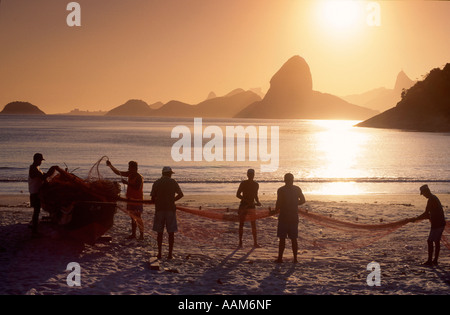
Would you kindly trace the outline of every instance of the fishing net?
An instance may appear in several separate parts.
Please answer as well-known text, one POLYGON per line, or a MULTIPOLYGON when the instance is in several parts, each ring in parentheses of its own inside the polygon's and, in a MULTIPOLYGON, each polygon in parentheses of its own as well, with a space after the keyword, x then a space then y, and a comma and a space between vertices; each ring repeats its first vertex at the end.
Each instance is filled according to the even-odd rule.
MULTIPOLYGON (((201 208, 203 207, 196 208, 192 208, 180 206, 177 206, 177 209, 184 212, 192 214, 211 219, 223 221, 239 222, 240 218, 237 209, 223 208, 201 208)), ((267 209, 249 209, 243 220, 244 222, 253 221, 269 217, 278 214, 270 208, 267 209)))
MULTIPOLYGON (((299 208, 299 216, 305 220, 300 220, 299 225, 299 239, 312 248, 319 249, 354 249, 364 247, 393 232, 411 221, 407 219, 391 223, 377 224, 361 224, 344 221, 311 212, 305 209, 299 208)), ((238 209, 227 209, 193 208, 177 206, 177 209, 183 212, 218 221, 239 222, 238 209)), ((258 220, 275 216, 279 213, 274 211, 270 208, 249 211, 245 217, 245 222, 258 220)), ((276 219, 269 222, 265 222, 264 229, 270 228, 273 230, 272 234, 276 236, 276 219)), ((218 231, 216 227, 213 232, 203 227, 203 232, 212 235, 216 235, 218 231)))
POLYGON ((328 216, 312 212, 305 209, 299 209, 299 216, 304 219, 299 230, 301 231, 300 238, 304 243, 309 243, 314 248, 331 249, 346 250, 362 248, 367 246, 392 233, 407 224, 411 222, 410 218, 388 223, 370 224, 364 224, 345 221, 328 216))
MULTIPOLYGON (((327 215, 317 213, 299 207, 299 215, 301 219, 299 223, 299 241, 311 249, 351 250, 366 247, 391 234, 411 222, 414 218, 408 218, 392 222, 372 224, 344 221, 327 215)), ((180 231, 186 236, 202 243, 216 243, 220 245, 227 245, 223 242, 225 233, 236 233, 236 224, 231 228, 226 223, 234 223, 240 220, 237 209, 223 208, 213 208, 177 206, 177 210, 187 215, 196 215, 199 219, 189 220, 179 220, 180 231), (211 224, 206 221, 209 219, 219 222, 219 224, 211 224)), ((247 213, 244 222, 256 221, 276 216, 278 213, 269 208, 253 209, 247 213)), ((448 221, 442 237, 442 244, 450 250, 450 223, 448 221)), ((264 221, 264 229, 272 229, 272 234, 276 235, 277 220, 264 221)), ((138 201, 128 199, 127 203, 151 203, 147 200, 138 201)), ((120 208, 132 218, 136 218, 135 214, 122 207, 120 208)), ((151 227, 152 222, 147 220, 141 224, 151 227)))
POLYGON ((40 194, 43 209, 51 214, 57 213, 61 208, 65 208, 75 202, 85 202, 89 201, 96 202, 115 202, 119 199, 120 187, 117 182, 102 180, 93 180, 95 181, 84 180, 76 176, 65 171, 58 167, 54 175, 49 178, 47 182, 42 188, 40 194))
MULTIPOLYGON (((103 156, 91 168, 86 180, 81 179, 58 168, 58 175, 52 177, 43 193, 44 209, 51 213, 58 212, 63 215, 74 210, 72 205, 87 202, 110 203, 128 215, 136 222, 141 230, 151 231, 152 220, 143 220, 140 213, 130 210, 129 205, 151 204, 151 200, 140 200, 128 199, 120 197, 121 186, 118 182, 106 180, 103 176, 106 163, 101 163, 109 157, 103 156)), ((349 250, 365 247, 394 232, 411 222, 412 218, 405 219, 393 222, 367 223, 351 222, 315 212, 308 209, 299 208, 299 215, 301 219, 299 223, 299 239, 312 248, 321 249, 349 250)), ((193 220, 180 220, 182 234, 203 242, 222 240, 225 233, 236 233, 236 224, 240 219, 238 209, 176 206, 185 215, 194 215, 200 218, 193 220), (218 223, 213 225, 207 223, 210 218, 218 223), (228 225, 223 223, 228 221, 228 225)), ((245 216, 244 222, 261 220, 275 216, 278 213, 269 208, 250 209, 245 216)), ((441 239, 443 244, 450 250, 450 222, 448 222, 441 239)), ((264 228, 276 231, 276 220, 266 221, 264 228)))
MULTIPOLYGON (((177 206, 181 218, 179 221, 179 230, 184 236, 194 241, 198 244, 203 244, 208 245, 212 244, 216 247, 235 247, 237 243, 238 239, 237 223, 241 220, 238 209, 222 208, 209 208, 201 207, 195 208, 191 207, 177 206), (194 215, 199 219, 194 220, 184 220, 182 215, 186 217, 194 215)), ((259 221, 266 218, 272 217, 277 214, 269 208, 263 209, 247 209, 245 217, 242 216, 244 222, 255 221, 259 221)), ((260 233, 259 238, 262 242, 266 243, 271 241, 262 239, 265 236, 260 233)), ((264 233, 272 236, 275 232, 271 233, 264 233)), ((267 232, 268 228, 265 224, 264 228, 267 232)), ((249 224, 245 226, 251 226, 249 224)))
MULTIPOLYGON (((408 218, 392 222, 372 224, 357 223, 342 220, 321 214, 315 213, 307 209, 299 208, 299 216, 303 219, 299 223, 299 239, 312 249, 352 250, 368 246, 403 227, 408 223, 412 222, 413 218, 408 218)), ((178 210, 205 218, 219 221, 238 222, 239 216, 236 209, 190 208, 189 207, 177 206, 178 210)), ((269 208, 254 210, 248 213, 244 221, 254 221, 274 216, 278 213, 269 208)), ((217 229, 217 225, 214 230, 203 227, 201 233, 205 234, 204 239, 210 238, 213 236, 217 238, 219 233, 225 231, 217 229)), ((447 222, 445 230, 442 236, 442 243, 449 249, 450 222, 447 222)), ((274 232, 276 229, 276 223, 272 221, 264 224, 264 228, 271 228, 274 232)), ((188 231, 192 236, 192 227, 188 227, 188 231)))
MULTIPOLYGON (((334 249, 345 250, 356 249, 366 247, 391 234, 413 221, 414 217, 388 223, 370 224, 363 224, 339 220, 331 217, 307 211, 303 209, 299 209, 299 215, 305 219, 302 225, 304 230, 300 234, 300 239, 309 244, 314 248, 334 249)), ((450 233, 450 222, 448 221, 441 240, 443 245, 450 250, 450 245, 449 241, 450 233)), ((428 234, 424 234, 425 239, 428 234)))
POLYGON ((110 181, 105 179, 104 175, 101 174, 107 174, 107 171, 106 160, 109 160, 108 156, 102 156, 97 162, 93 164, 93 165, 89 171, 86 180, 88 182, 99 182, 97 181, 104 182, 112 182, 110 181))
POLYGON ((85 180, 54 165, 50 171, 51 175, 41 189, 40 194, 41 205, 43 210, 49 213, 49 217, 51 222, 59 226, 64 227, 66 232, 69 231, 70 236, 84 241, 91 244, 113 226, 113 218, 116 211, 116 203, 120 196, 120 185, 116 182, 103 179, 99 176, 94 178, 93 176, 85 180))

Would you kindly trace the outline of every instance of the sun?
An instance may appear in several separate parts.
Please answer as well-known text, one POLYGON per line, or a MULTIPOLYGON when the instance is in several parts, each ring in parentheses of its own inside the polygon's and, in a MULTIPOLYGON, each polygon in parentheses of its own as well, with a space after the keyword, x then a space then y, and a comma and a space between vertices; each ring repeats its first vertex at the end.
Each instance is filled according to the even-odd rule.
POLYGON ((361 1, 339 0, 322 0, 317 2, 317 20, 323 31, 334 36, 347 36, 354 35, 360 27, 360 23, 364 13, 364 9, 361 1))

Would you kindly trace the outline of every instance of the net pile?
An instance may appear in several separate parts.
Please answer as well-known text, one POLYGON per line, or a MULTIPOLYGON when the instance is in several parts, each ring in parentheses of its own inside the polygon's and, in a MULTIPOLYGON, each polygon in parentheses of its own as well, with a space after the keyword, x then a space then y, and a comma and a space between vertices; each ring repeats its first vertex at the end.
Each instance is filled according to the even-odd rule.
POLYGON ((92 181, 84 180, 57 167, 55 173, 42 188, 40 194, 43 209, 48 212, 53 219, 58 220, 61 214, 68 211, 76 202, 117 202, 120 192, 120 186, 116 182, 105 180, 96 180, 92 181))
POLYGON ((70 236, 84 241, 88 243, 92 243, 112 227, 114 215, 116 210, 116 203, 119 198, 120 192, 120 185, 116 182, 92 176, 85 180, 56 166, 52 168, 53 172, 41 189, 40 193, 41 205, 43 210, 49 213, 51 222, 63 227, 70 232, 70 236))

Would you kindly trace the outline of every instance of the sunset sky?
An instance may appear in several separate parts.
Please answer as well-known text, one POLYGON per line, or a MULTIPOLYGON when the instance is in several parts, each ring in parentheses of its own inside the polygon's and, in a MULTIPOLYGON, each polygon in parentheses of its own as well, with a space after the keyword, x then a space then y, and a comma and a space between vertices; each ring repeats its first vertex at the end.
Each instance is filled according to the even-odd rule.
POLYGON ((82 110, 109 110, 131 99, 141 99, 150 104, 160 101, 165 103, 173 99, 193 104, 203 101, 212 90, 220 96, 236 88, 260 88, 266 93, 271 76, 293 55, 300 55, 308 62, 312 73, 314 90, 340 95, 359 93, 378 87, 393 88, 397 74, 401 69, 412 79, 419 79, 433 68, 442 67, 450 60, 450 1, 337 1, 341 4, 331 4, 327 1, 281 0, 80 0, 81 12, 81 26, 69 27, 66 22, 68 0, 0 0, 0 110, 8 103, 15 100, 28 101, 38 106, 48 114, 67 112, 75 108, 82 110), (369 25, 368 19, 373 12, 371 4, 380 7, 380 25, 369 25))

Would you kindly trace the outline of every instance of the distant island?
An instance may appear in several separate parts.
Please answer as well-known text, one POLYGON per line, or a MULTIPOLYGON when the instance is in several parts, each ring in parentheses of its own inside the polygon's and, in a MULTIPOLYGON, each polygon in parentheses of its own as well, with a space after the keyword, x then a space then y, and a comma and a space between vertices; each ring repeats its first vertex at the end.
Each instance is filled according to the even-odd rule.
POLYGON ((36 106, 28 102, 19 101, 15 101, 7 104, 4 108, 0 113, 0 114, 13 115, 45 115, 45 113, 36 106))
POLYGON ((401 96, 401 101, 399 101, 395 107, 358 124, 357 127, 365 127, 398 129, 414 131, 439 132, 450 132, 450 63, 447 63, 443 69, 435 68, 431 70, 424 80, 418 82, 409 89, 404 91, 401 96))
POLYGON ((362 120, 370 117, 380 112, 352 104, 336 96, 326 93, 319 92, 313 90, 312 77, 309 66, 303 58, 297 55, 290 58, 273 76, 270 81, 270 88, 262 100, 252 103, 233 117, 240 118, 256 118, 279 119, 337 119, 362 120))

